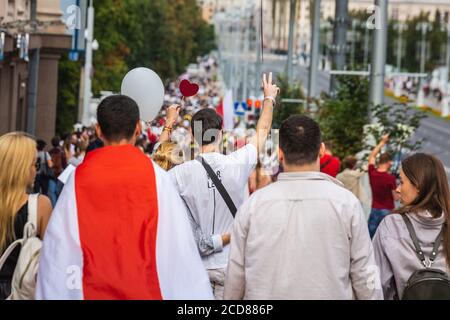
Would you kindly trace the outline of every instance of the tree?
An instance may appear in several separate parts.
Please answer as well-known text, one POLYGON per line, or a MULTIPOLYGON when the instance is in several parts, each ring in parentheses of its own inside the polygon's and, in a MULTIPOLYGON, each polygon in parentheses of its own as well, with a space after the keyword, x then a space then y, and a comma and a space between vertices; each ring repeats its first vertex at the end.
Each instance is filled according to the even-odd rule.
MULTIPOLYGON (((280 99, 297 99, 304 100, 305 96, 301 84, 301 82, 297 82, 289 84, 289 82, 286 74, 278 75, 278 82, 280 89, 280 99)), ((284 120, 285 120, 291 115, 300 114, 304 112, 304 109, 301 103, 292 103, 282 102, 274 109, 273 126, 275 128, 279 128, 284 120)))
POLYGON ((73 125, 77 120, 79 88, 79 80, 81 67, 80 63, 71 61, 65 56, 59 62, 58 90, 57 105, 57 111, 56 134, 61 136, 71 130, 73 125))
POLYGON ((325 96, 319 107, 317 118, 322 131, 324 141, 333 141, 333 152, 338 156, 342 158, 349 155, 354 155, 363 149, 363 126, 370 122, 368 116, 369 110, 368 95, 369 89, 368 82, 366 78, 351 76, 344 76, 339 78, 339 84, 336 97, 325 96))
MULTIPOLYGON (((428 72, 444 63, 445 52, 443 49, 446 43, 446 31, 445 31, 441 12, 438 10, 434 12, 434 18, 431 20, 432 12, 421 12, 418 16, 412 17, 405 21, 407 28, 402 35, 403 40, 402 61, 402 69, 411 72, 420 72, 420 55, 422 36, 421 31, 417 29, 417 25, 421 22, 427 22, 433 27, 427 34, 426 41, 428 45, 426 63, 426 71, 428 72)), ((397 66, 398 31, 394 27, 398 20, 390 19, 388 26, 387 65, 397 66)), ((368 15, 365 11, 360 11, 354 10, 350 12, 350 17, 362 21, 367 21, 368 15)), ((362 35, 356 46, 358 48, 364 48, 364 43, 365 25, 356 27, 356 31, 362 35)), ((357 65, 363 65, 364 54, 363 50, 356 50, 355 59, 357 65)), ((370 35, 372 31, 368 33, 370 35)))
POLYGON ((419 149, 423 141, 410 141, 414 134, 419 127, 422 120, 428 116, 424 112, 416 110, 414 107, 399 103, 392 105, 379 105, 372 108, 373 116, 377 119, 377 123, 369 124, 364 127, 364 142, 366 157, 381 139, 384 134, 389 134, 389 143, 386 150, 393 155, 395 161, 393 169, 393 173, 398 173, 401 158, 405 154, 409 154, 419 149))
MULTIPOLYGON (((102 90, 119 92, 122 79, 129 70, 136 67, 148 67, 156 71, 165 82, 174 79, 183 72, 188 64, 196 61, 197 56, 205 55, 215 48, 214 28, 202 19, 200 9, 195 0, 95 0, 95 7, 96 12, 94 37, 98 40, 100 46, 94 55, 93 92, 95 96, 102 90)), ((57 126, 59 134, 70 131, 72 126, 76 121, 81 62, 73 62, 63 57, 60 63, 59 78, 60 76, 58 103, 57 126)))

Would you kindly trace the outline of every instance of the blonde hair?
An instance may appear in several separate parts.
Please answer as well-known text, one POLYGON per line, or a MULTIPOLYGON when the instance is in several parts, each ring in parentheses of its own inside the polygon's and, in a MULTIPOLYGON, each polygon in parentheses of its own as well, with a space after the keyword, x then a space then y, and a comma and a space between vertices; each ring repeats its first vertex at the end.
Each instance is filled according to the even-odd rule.
POLYGON ((153 160, 163 169, 167 171, 171 169, 182 162, 179 158, 177 151, 178 149, 176 144, 171 142, 165 142, 160 145, 156 151, 153 156, 153 160))
POLYGON ((6 248, 7 243, 15 239, 14 222, 17 213, 20 208, 21 202, 25 193, 31 177, 31 168, 34 164, 36 153, 36 142, 24 133, 17 132, 13 132, 0 137, 0 250, 2 251, 6 248))

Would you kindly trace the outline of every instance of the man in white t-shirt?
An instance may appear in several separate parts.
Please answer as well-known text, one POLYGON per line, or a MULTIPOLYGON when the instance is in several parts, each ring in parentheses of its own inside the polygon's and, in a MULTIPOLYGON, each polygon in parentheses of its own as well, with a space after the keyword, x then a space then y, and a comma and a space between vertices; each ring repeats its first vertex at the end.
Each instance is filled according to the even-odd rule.
MULTIPOLYGON (((216 299, 222 299, 225 274, 228 259, 230 236, 234 219, 232 213, 203 166, 198 160, 192 160, 176 167, 169 172, 190 212, 190 219, 198 246, 205 266, 209 275, 216 299)), ((200 155, 214 171, 227 191, 235 206, 239 208, 244 201, 246 183, 257 162, 258 150, 262 149, 271 128, 273 115, 273 108, 279 89, 272 81, 272 73, 268 78, 264 75, 263 84, 265 97, 262 112, 257 125, 257 134, 249 139, 249 143, 237 151, 227 155, 221 154, 223 137, 222 128, 223 120, 214 109, 203 109, 196 113, 192 119, 191 128, 194 138, 200 146, 200 155)))

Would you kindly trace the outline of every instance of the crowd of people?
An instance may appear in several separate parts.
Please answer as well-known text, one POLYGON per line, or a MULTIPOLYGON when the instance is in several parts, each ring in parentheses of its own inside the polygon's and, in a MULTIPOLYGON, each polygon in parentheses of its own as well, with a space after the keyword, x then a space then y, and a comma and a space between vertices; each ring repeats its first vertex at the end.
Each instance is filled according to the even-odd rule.
MULTIPOLYGON (((305 115, 293 115, 283 122, 279 130, 279 142, 273 143, 269 138, 279 89, 270 74, 263 77, 263 107, 255 128, 242 135, 242 126, 231 132, 223 132, 223 117, 216 111, 222 92, 215 75, 217 65, 211 58, 200 60, 200 73, 180 76, 200 84, 200 93, 192 99, 183 100, 174 81, 167 86, 166 105, 151 124, 141 123, 137 104, 131 98, 121 95, 108 96, 98 106, 96 128, 77 127, 69 136, 51 139, 52 148, 47 151, 45 142, 16 132, 0 136, 0 254, 0 299, 30 296, 37 299, 368 299, 376 300, 417 297, 417 290, 409 278, 424 269, 448 274, 450 263, 450 197, 448 181, 442 163, 432 155, 417 152, 403 160, 398 184, 396 176, 390 173, 393 158, 381 150, 390 141, 388 132, 369 155, 367 172, 357 170, 357 157, 350 155, 342 162, 333 155, 331 142, 324 142, 318 123, 305 115), (42 240, 42 247, 32 259, 38 259, 37 282, 24 289, 16 285, 19 267, 27 262, 24 250, 32 250, 31 246, 8 250, 15 240, 31 236, 42 240), (69 178, 63 181, 58 179, 68 166, 75 168, 69 178), (370 217, 366 217, 362 206, 371 200, 370 217), (369 175, 370 193, 362 184, 363 175, 369 175), (36 201, 31 196, 40 193, 36 201)), ((450 281, 439 293, 441 298, 450 298, 450 281)))

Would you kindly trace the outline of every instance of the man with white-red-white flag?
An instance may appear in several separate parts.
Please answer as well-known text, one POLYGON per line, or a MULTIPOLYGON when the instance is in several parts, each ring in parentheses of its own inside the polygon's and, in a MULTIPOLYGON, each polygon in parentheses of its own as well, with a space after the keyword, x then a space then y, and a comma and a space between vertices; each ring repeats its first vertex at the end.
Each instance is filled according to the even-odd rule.
POLYGON ((97 113, 98 121, 97 132, 106 146, 89 153, 83 162, 70 177, 52 215, 43 244, 38 275, 37 299, 87 299, 91 300, 130 299, 213 299, 212 290, 192 233, 185 206, 168 176, 143 153, 134 144, 141 131, 138 106, 132 99, 121 95, 105 98, 99 106, 97 113))

